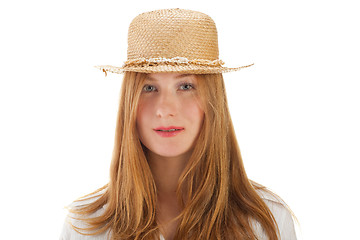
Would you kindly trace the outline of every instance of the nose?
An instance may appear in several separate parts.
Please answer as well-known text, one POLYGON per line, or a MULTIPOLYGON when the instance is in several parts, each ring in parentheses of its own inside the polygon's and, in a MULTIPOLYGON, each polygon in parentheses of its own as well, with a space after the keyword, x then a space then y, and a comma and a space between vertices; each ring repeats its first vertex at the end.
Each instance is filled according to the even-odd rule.
POLYGON ((158 100, 156 104, 156 116, 160 118, 163 118, 172 117, 176 116, 177 110, 177 105, 178 105, 176 97, 172 94, 168 92, 164 92, 164 91, 160 94, 159 95, 158 100))

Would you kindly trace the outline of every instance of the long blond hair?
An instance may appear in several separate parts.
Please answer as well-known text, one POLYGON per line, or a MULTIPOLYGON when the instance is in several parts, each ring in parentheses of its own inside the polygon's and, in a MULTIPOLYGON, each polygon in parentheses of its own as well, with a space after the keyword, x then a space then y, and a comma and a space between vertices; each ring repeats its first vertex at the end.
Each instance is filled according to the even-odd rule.
MULTIPOLYGON (((254 221, 259 223, 270 240, 278 240, 278 228, 272 213, 256 191, 257 186, 247 178, 228 108, 223 78, 221 74, 198 75, 198 89, 205 115, 203 124, 192 154, 179 180, 177 192, 179 202, 183 208, 182 212, 177 218, 179 222, 175 239, 258 239, 253 227, 254 221)), ((96 200, 79 208, 70 210, 76 214, 78 219, 87 223, 89 227, 85 228, 72 227, 83 234, 95 235, 110 229, 112 239, 130 240, 153 239, 159 239, 160 233, 159 226, 156 221, 157 189, 147 159, 137 133, 136 122, 137 107, 146 74, 131 72, 126 72, 124 76, 117 119, 114 147, 110 171, 110 180, 108 184, 97 191, 104 190, 96 200), (105 206, 104 211, 99 217, 86 217, 105 206)))

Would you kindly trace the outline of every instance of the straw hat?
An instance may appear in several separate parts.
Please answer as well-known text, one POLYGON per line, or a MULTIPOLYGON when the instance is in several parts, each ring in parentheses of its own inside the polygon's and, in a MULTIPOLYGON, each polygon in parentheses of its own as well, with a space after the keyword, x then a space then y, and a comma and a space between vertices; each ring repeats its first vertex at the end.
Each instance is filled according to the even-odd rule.
POLYGON ((148 73, 163 72, 180 72, 197 74, 216 73, 221 73, 239 70, 252 65, 231 68, 223 67, 224 62, 219 59, 218 40, 216 27, 214 21, 207 15, 203 13, 195 11, 180 9, 164 9, 143 13, 134 18, 129 27, 128 36, 127 60, 123 66, 119 67, 107 65, 95 66, 105 72, 121 73, 128 71, 148 73))

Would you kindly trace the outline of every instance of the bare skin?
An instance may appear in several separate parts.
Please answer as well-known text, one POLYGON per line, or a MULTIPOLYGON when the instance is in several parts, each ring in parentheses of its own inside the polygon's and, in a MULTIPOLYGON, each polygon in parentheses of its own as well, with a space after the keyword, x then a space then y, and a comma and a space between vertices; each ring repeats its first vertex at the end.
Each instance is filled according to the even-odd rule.
POLYGON ((201 128, 204 117, 204 113, 201 107, 197 89, 197 77, 191 74, 169 73, 156 73, 147 75, 139 100, 139 105, 137 111, 137 127, 142 144, 147 148, 147 159, 154 178, 157 189, 157 221, 160 227, 160 230, 166 240, 174 240, 179 221, 171 221, 181 214, 182 209, 177 199, 176 192, 179 178, 185 167, 193 150, 196 140, 201 128), (167 130, 166 128, 173 128, 180 131, 177 135, 166 137, 158 132, 158 129, 167 130))
POLYGON ((179 215, 182 209, 178 203, 178 200, 176 194, 176 189, 178 185, 178 181, 181 174, 190 156, 191 152, 185 154, 177 157, 173 157, 169 158, 160 156, 150 152, 148 158, 149 164, 154 177, 158 192, 158 213, 157 220, 162 227, 160 229, 163 235, 166 240, 173 240, 176 232, 179 221, 170 221, 179 215))

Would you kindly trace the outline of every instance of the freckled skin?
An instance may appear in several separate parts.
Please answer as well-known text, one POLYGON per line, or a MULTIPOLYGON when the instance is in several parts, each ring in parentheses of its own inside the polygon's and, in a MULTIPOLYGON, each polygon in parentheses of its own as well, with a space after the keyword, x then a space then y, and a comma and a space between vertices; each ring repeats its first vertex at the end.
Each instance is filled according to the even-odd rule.
POLYGON ((153 74, 149 74, 140 97, 137 113, 137 126, 141 142, 153 153, 160 156, 168 158, 185 156, 192 150, 195 141, 199 133, 204 117, 204 113, 200 106, 200 102, 196 87, 197 80, 195 75, 187 75, 175 73, 157 73, 153 74), (175 126, 185 128, 182 132, 173 137, 160 137, 153 129, 161 127, 175 126))

